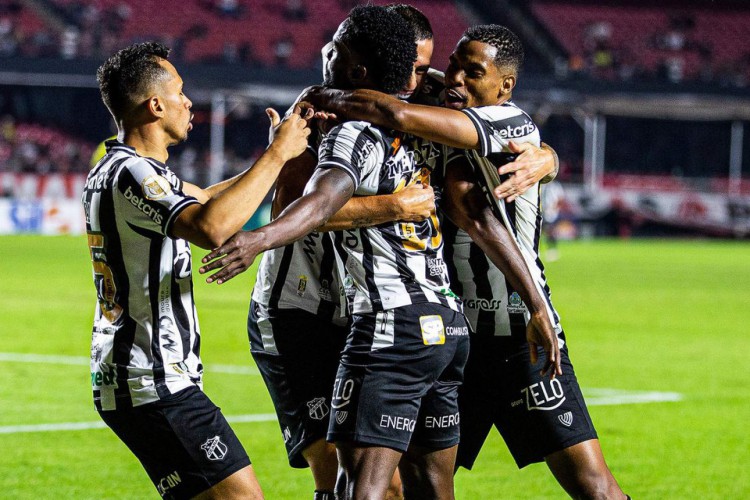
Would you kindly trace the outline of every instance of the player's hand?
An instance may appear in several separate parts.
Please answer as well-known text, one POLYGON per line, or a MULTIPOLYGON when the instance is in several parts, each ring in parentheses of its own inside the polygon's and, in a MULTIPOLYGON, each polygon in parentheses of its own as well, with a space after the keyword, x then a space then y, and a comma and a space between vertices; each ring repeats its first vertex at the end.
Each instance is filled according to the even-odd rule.
POLYGON ((494 189, 496 199, 505 199, 509 202, 513 201, 546 176, 555 171, 555 157, 552 152, 538 147, 530 143, 516 143, 510 140, 509 145, 511 152, 519 154, 515 161, 504 165, 497 169, 500 175, 510 174, 510 177, 499 186, 494 189))
POLYGON ((428 185, 420 183, 416 183, 395 194, 398 209, 397 220, 411 222, 420 222, 432 216, 435 212, 435 205, 434 192, 432 187, 428 185))
POLYGON ((199 268, 200 275, 219 269, 216 273, 207 277, 206 282, 222 284, 248 269, 253 263, 257 255, 263 250, 259 233, 240 231, 233 236, 221 246, 213 250, 202 259, 204 265, 199 268))
POLYGON ((271 127, 274 131, 272 141, 268 149, 274 149, 281 157, 285 162, 298 156, 307 148, 308 142, 308 137, 311 131, 308 125, 309 120, 313 117, 314 113, 313 109, 300 106, 295 106, 293 112, 287 116, 278 124, 279 115, 272 108, 268 108, 267 112, 271 121, 271 127), (274 127, 274 121, 278 123, 274 127))
POLYGON ((531 317, 526 329, 526 335, 530 351, 531 364, 536 364, 538 361, 538 347, 541 346, 544 350, 546 354, 546 362, 540 372, 543 376, 549 372, 550 379, 554 379, 558 375, 562 375, 560 351, 558 340, 553 328, 545 311, 539 311, 531 313, 531 317))

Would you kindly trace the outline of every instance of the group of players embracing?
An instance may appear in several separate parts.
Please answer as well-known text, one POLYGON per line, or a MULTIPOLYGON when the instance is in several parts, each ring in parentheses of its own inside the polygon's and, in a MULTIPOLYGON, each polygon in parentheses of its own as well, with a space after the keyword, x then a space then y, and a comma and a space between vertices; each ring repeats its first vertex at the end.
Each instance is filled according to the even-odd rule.
POLYGON ((568 356, 566 341, 538 255, 541 229, 540 185, 557 174, 555 151, 542 144, 534 121, 510 100, 524 55, 519 38, 504 26, 485 25, 468 28, 454 49, 444 74, 430 68, 434 35, 425 15, 410 5, 354 7, 323 50, 324 84, 306 89, 283 120, 271 109, 272 141, 265 153, 246 173, 205 189, 178 180, 165 164, 167 147, 188 137, 192 107, 165 47, 151 42, 121 50, 101 67, 98 75, 103 98, 118 124, 119 136, 89 176, 83 198, 98 300, 92 343, 92 378, 96 406, 107 423, 139 459, 164 498, 254 498, 263 496, 245 451, 217 407, 201 392, 200 339, 192 292, 189 242, 211 250, 199 272, 221 285, 243 271, 262 253, 247 321, 251 352, 272 397, 291 467, 310 467, 315 483, 314 499, 454 498, 454 474, 459 467, 471 468, 492 426, 499 430, 519 467, 544 460, 565 491, 574 498, 626 499, 606 464, 568 356), (239 231, 274 182, 273 222, 253 232, 239 231))

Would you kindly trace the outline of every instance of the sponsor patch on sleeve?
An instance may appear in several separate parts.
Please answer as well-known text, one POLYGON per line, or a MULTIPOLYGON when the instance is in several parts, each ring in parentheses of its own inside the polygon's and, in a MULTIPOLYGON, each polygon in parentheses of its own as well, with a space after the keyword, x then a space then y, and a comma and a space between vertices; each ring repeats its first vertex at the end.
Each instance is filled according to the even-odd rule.
POLYGON ((150 176, 143 180, 141 185, 145 198, 149 200, 159 200, 164 198, 172 193, 172 189, 168 180, 161 176, 155 175, 157 176, 150 176))

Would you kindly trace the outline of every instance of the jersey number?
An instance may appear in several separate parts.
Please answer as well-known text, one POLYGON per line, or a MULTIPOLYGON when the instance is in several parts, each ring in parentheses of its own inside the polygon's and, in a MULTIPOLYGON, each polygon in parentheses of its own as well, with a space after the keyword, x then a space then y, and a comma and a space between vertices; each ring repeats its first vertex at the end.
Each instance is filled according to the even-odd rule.
POLYGON ((415 224, 410 222, 405 222, 399 223, 403 240, 403 245, 406 250, 416 252, 425 250, 427 248, 436 249, 442 244, 442 234, 440 231, 439 222, 437 216, 432 214, 429 221, 431 232, 435 235, 430 237, 422 238, 418 235, 415 224))
POLYGON ((116 287, 112 271, 108 265, 106 259, 104 234, 98 233, 94 233, 88 232, 88 244, 92 261, 94 276, 94 280, 97 291, 97 296, 102 313, 107 320, 111 323, 115 322, 122 313, 122 307, 115 303, 116 287))

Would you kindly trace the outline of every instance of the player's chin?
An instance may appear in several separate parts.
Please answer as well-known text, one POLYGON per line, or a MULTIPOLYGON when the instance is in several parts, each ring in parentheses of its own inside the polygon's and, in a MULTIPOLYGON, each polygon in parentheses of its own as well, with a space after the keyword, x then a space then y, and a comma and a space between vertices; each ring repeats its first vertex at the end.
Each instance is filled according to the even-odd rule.
POLYGON ((466 102, 462 100, 446 100, 444 104, 445 108, 460 110, 465 108, 466 106, 466 102))

